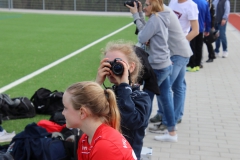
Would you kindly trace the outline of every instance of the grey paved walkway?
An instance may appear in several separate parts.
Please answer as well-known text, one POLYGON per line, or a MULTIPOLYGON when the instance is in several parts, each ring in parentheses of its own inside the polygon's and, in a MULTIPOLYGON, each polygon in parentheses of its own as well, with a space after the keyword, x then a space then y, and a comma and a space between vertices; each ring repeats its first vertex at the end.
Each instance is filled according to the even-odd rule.
MULTIPOLYGON (((205 63, 208 53, 204 43, 204 55, 203 64, 204 68, 197 72, 186 72, 187 90, 185 109, 185 114, 182 123, 178 125, 178 143, 160 142, 153 139, 156 134, 148 132, 144 140, 144 146, 148 146, 153 148, 152 160, 179 160, 177 159, 186 160, 240 160, 240 32, 238 31, 229 24, 227 30, 229 57, 227 58, 218 58, 212 63, 205 63)), ((153 109, 152 116, 156 114, 157 108, 156 100, 153 109)))

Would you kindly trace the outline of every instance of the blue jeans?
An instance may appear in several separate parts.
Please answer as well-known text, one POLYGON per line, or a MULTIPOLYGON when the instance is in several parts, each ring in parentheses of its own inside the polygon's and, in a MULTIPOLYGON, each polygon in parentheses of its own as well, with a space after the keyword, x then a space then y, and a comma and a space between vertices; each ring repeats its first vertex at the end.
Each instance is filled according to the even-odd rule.
MULTIPOLYGON (((172 74, 170 76, 170 83, 172 87, 173 95, 173 99, 175 118, 175 122, 176 122, 182 118, 184 110, 184 106, 186 91, 186 84, 185 80, 186 66, 188 64, 189 60, 189 58, 184 57, 176 55, 171 57, 171 61, 173 62, 172 74)), ((163 124, 166 124, 167 122, 162 109, 161 104, 158 100, 158 114, 162 116, 162 120, 163 124)), ((149 95, 152 100, 154 97, 154 93, 150 92, 151 91, 146 91, 149 95)))
POLYGON ((219 36, 215 43, 216 47, 215 48, 215 52, 218 53, 219 53, 220 44, 222 41, 222 45, 223 51, 227 51, 227 44, 226 31, 227 21, 226 24, 222 26, 220 25, 222 24, 216 24, 215 27, 216 30, 219 30, 220 35, 219 36))
MULTIPOLYGON (((185 82, 186 65, 188 64, 189 60, 189 58, 184 57, 176 55, 171 57, 171 61, 173 62, 173 69, 172 74, 170 77, 170 81, 172 86, 173 96, 174 105, 175 119, 176 122, 182 118, 184 110, 184 105, 186 93, 186 80, 185 82)), ((164 118, 163 116, 163 120, 164 122, 164 118)))
MULTIPOLYGON (((160 91, 160 95, 157 95, 157 100, 160 105, 157 106, 159 107, 158 114, 163 114, 159 112, 162 112, 163 110, 164 115, 166 118, 166 123, 162 123, 167 126, 169 132, 171 132, 175 130, 175 120, 173 103, 172 96, 171 87, 170 76, 172 72, 172 66, 170 65, 171 66, 161 69, 158 70, 154 69, 154 73, 155 72, 157 78, 158 84, 160 91)), ((147 90, 145 90, 149 95, 152 101, 153 101, 154 95, 153 93, 147 90)))

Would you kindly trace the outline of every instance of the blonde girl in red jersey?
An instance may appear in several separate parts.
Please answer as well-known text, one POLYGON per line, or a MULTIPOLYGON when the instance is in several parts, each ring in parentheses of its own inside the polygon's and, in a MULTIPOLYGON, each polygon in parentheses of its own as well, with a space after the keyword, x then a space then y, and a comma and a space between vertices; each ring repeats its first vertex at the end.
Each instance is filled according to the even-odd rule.
POLYGON ((98 84, 94 82, 87 81, 83 82, 76 83, 67 88, 63 96, 63 103, 65 107, 62 113, 66 119, 66 124, 68 128, 79 128, 84 132, 83 136, 79 140, 77 153, 78 155, 78 160, 111 160, 115 159, 122 160, 135 160, 136 158, 135 154, 132 148, 127 141, 120 132, 120 114, 119 110, 117 106, 116 99, 115 95, 113 91, 109 89, 104 89, 98 84))

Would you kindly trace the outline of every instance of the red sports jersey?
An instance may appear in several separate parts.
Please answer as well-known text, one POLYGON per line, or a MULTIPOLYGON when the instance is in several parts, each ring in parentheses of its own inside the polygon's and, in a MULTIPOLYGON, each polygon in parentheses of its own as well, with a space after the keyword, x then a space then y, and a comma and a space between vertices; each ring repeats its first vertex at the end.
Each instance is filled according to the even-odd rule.
POLYGON ((79 141, 78 146, 78 152, 77 150, 78 156, 78 160, 135 160, 137 159, 134 152, 132 148, 128 142, 122 135, 121 133, 109 126, 105 124, 101 124, 97 129, 93 137, 91 144, 88 143, 88 137, 85 133, 83 135, 79 141))

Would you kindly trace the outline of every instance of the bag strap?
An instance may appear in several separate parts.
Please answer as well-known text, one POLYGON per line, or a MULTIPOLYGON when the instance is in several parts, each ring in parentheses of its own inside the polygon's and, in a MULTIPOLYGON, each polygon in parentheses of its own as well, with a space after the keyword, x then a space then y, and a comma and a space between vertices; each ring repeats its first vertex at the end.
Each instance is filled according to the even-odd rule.
POLYGON ((19 105, 20 103, 20 101, 18 100, 14 100, 14 101, 6 94, 0 94, 0 98, 1 100, 6 102, 9 106, 13 106, 14 107, 19 105))
POLYGON ((30 99, 30 101, 32 101, 33 103, 34 99, 35 95, 36 97, 37 92, 37 90, 32 96, 30 99))

